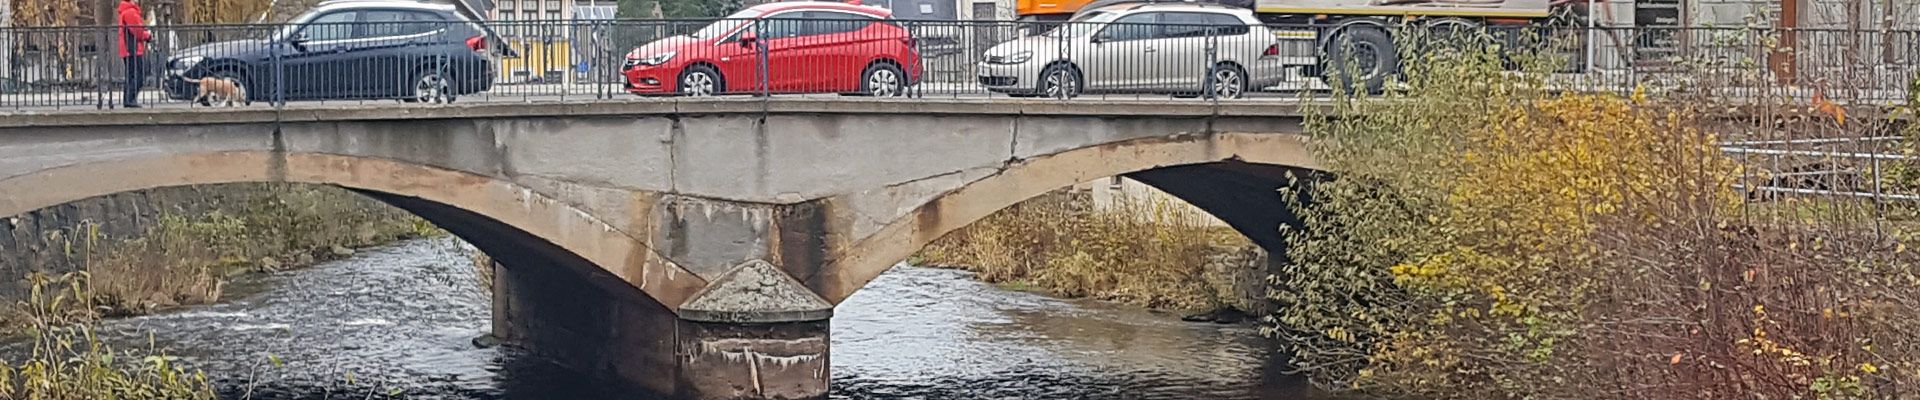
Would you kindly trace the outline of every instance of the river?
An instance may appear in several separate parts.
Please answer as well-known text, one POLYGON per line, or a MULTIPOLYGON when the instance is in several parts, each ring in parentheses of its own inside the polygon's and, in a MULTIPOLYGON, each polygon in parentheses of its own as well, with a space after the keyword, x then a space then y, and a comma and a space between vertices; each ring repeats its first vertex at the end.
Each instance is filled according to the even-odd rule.
MULTIPOLYGON (((192 367, 203 369, 217 381, 224 398, 333 398, 398 397, 422 399, 605 398, 612 394, 579 391, 596 385, 577 380, 576 375, 507 348, 476 348, 471 340, 489 330, 489 300, 472 275, 471 262, 458 241, 439 237, 361 251, 353 257, 298 270, 250 276, 230 285, 227 302, 108 322, 102 329, 121 348, 147 346, 150 331, 156 344, 192 367)), ((980 284, 961 271, 902 266, 882 276, 839 307, 832 322, 833 399, 1305 399, 1311 397, 1301 380, 1277 373, 1280 366, 1253 326, 1182 322, 1176 316, 1092 301, 1062 300, 980 284)))

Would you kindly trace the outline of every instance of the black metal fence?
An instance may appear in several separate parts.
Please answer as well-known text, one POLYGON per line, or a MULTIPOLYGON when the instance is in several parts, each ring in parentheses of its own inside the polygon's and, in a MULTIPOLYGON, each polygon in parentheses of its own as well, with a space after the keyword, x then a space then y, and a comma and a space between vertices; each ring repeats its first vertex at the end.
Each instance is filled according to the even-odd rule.
POLYGON ((1287 98, 1326 89, 1328 80, 1377 89, 1392 84, 1409 31, 1445 42, 1469 38, 1554 59, 1550 82, 1569 90, 1699 90, 1731 98, 1822 93, 1832 97, 1868 101, 1906 100, 1920 64, 1920 32, 1711 28, 1668 29, 1497 27, 1469 35, 1437 28, 1345 28, 1248 24, 1232 14, 1194 14, 1186 20, 1133 23, 1125 18, 1044 26, 1002 21, 905 21, 862 19, 513 21, 468 23, 390 21, 378 22, 153 27, 145 54, 134 63, 120 57, 121 31, 115 27, 0 29, 0 110, 114 108, 123 103, 129 81, 139 81, 135 104, 151 107, 189 107, 206 94, 206 102, 279 105, 288 102, 396 102, 573 101, 651 96, 756 95, 855 95, 916 98, 1039 97, 1066 100, 1287 98))

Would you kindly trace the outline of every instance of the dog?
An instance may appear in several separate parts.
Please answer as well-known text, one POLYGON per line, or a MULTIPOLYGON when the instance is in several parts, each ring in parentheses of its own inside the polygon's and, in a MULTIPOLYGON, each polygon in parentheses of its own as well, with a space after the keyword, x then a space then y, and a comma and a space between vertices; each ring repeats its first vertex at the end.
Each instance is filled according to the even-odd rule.
POLYGON ((232 108, 236 102, 251 106, 251 101, 246 92, 236 80, 216 77, 206 77, 198 79, 186 79, 187 83, 198 84, 198 93, 192 102, 204 106, 212 106, 216 103, 220 103, 232 108))

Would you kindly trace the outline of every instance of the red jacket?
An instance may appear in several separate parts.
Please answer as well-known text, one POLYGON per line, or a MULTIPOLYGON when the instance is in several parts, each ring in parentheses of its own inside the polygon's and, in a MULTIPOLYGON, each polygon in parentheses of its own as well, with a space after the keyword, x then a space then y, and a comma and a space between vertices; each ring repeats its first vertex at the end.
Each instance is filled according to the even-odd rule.
POLYGON ((147 53, 147 44, 151 39, 151 33, 146 29, 142 11, 138 5, 130 1, 123 1, 118 4, 119 44, 120 57, 143 56, 147 53), (126 42, 130 37, 136 43, 130 44, 126 42))

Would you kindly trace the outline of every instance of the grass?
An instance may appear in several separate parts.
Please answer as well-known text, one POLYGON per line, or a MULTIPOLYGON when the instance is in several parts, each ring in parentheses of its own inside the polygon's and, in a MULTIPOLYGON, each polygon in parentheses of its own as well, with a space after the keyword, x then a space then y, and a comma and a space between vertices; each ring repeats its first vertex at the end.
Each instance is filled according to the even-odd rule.
POLYGON ((52 279, 40 274, 31 278, 30 298, 20 304, 32 346, 31 354, 24 359, 0 363, 0 397, 12 399, 61 400, 126 399, 214 399, 215 394, 205 374, 181 368, 174 364, 174 359, 155 349, 150 341, 148 348, 135 351, 121 351, 106 343, 98 336, 96 323, 102 315, 94 311, 89 274, 75 273, 52 279))
MULTIPOLYGON (((90 276, 87 302, 102 309, 105 316, 138 315, 180 306, 211 303, 221 299, 225 281, 232 276, 301 267, 351 253, 343 250, 382 244, 402 239, 443 234, 437 228, 404 212, 335 187, 282 184, 231 185, 236 200, 196 215, 167 212, 140 234, 131 238, 105 238, 98 223, 86 221, 69 234, 47 234, 90 276)), ((19 328, 27 322, 11 317, 1 325, 19 328)))

